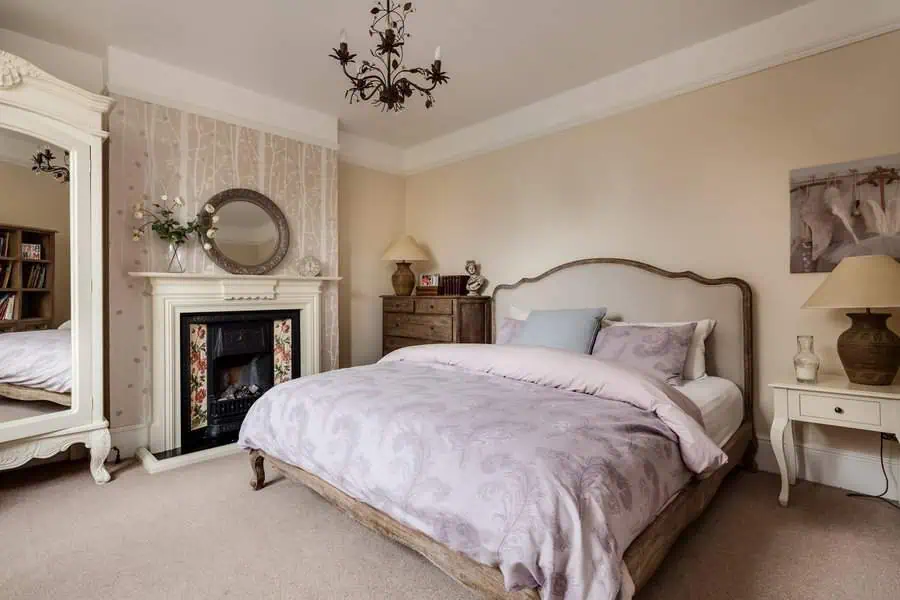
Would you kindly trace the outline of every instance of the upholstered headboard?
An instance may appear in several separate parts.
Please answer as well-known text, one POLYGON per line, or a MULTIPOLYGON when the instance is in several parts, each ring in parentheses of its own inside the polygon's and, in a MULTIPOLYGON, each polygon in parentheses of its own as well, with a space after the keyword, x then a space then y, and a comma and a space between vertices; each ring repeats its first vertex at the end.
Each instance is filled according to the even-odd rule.
POLYGON ((610 316, 636 322, 656 322, 716 319, 718 323, 707 345, 707 372, 732 380, 743 390, 745 401, 745 419, 752 419, 754 394, 754 359, 752 325, 752 293, 748 283, 738 278, 707 279, 690 271, 672 272, 637 261, 618 258, 590 258, 562 264, 534 277, 526 277, 515 283, 496 285, 493 291, 494 307, 494 332, 513 306, 525 309, 548 309, 606 307, 610 316))

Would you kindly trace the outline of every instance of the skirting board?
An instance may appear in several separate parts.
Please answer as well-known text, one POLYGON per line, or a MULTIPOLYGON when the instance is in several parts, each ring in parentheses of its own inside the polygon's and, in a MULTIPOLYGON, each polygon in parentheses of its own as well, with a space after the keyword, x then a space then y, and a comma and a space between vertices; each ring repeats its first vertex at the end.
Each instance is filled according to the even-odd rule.
MULTIPOLYGON (((839 488, 866 493, 880 493, 883 488, 883 478, 879 458, 868 454, 816 447, 811 447, 798 444, 799 478, 839 488)), ((148 446, 148 434, 146 425, 135 425, 111 429, 112 444, 119 449, 122 459, 135 456, 138 448, 148 446)), ((885 442, 885 452, 889 483, 888 497, 895 500, 900 500, 898 489, 900 485, 900 453, 896 442, 885 442)), ((759 470, 779 474, 770 440, 759 437, 759 448, 757 459, 759 470)))
MULTIPOLYGON (((873 494, 881 493, 884 488, 884 478, 879 457, 861 453, 801 445, 797 443, 798 467, 798 478, 852 491, 873 494)), ((889 483, 888 499, 898 500, 898 481, 900 481, 900 459, 898 459, 898 443, 885 441, 885 462, 889 483)), ((760 470, 778 474, 779 472, 770 440, 759 437, 757 463, 760 470)))
POLYGON ((149 446, 149 430, 146 424, 133 425, 118 427, 114 427, 110 429, 112 447, 118 448, 120 459, 134 457, 138 448, 149 446))
POLYGON ((195 452, 161 460, 157 459, 146 447, 137 448, 136 455, 147 472, 154 474, 197 463, 239 453, 244 451, 237 444, 233 443, 205 450, 195 452))

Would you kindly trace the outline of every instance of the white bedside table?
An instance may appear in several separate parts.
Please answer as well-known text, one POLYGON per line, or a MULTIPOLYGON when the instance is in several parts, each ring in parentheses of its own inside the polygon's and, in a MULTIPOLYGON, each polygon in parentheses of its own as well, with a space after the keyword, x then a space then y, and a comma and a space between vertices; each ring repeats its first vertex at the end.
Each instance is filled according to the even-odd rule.
POLYGON ((769 384, 773 391, 775 416, 770 432, 771 442, 781 474, 781 490, 778 501, 783 507, 788 505, 790 485, 795 484, 797 473, 797 461, 793 427, 794 422, 816 423, 900 435, 900 386, 869 386, 854 384, 841 376, 825 375, 815 384, 806 384, 795 382, 769 384))

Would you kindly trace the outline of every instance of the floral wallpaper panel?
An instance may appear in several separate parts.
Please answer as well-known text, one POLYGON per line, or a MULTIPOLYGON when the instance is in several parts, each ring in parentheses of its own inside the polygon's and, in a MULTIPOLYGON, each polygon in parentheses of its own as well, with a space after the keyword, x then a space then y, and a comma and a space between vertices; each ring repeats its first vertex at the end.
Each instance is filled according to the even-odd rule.
MULTIPOLYGON (((212 195, 232 187, 249 187, 269 196, 285 214, 291 226, 291 247, 288 254, 273 274, 296 274, 300 257, 314 255, 322 261, 324 276, 337 276, 338 261, 337 216, 337 151, 186 112, 118 95, 110 117, 109 188, 110 421, 113 428, 148 422, 152 379, 150 374, 151 306, 142 281, 127 276, 128 271, 164 271, 166 267, 166 245, 150 236, 137 243, 131 241, 132 205, 164 195, 181 195, 186 201, 181 218, 189 219, 212 195)), ((321 365, 324 371, 338 367, 338 286, 331 282, 323 288, 321 365)), ((220 272, 196 242, 185 248, 185 265, 188 272, 220 272)))

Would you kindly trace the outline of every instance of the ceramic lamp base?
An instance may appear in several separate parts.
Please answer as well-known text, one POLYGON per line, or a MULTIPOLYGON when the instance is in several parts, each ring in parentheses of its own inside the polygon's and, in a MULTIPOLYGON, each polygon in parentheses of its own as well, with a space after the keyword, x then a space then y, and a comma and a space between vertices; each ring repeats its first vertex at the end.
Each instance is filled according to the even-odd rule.
POLYGON ((868 385, 891 385, 900 367, 900 338, 887 327, 888 314, 867 313, 847 313, 853 325, 839 336, 837 344, 838 353, 849 380, 853 383, 868 385))
POLYGON ((397 296, 410 296, 415 288, 415 275, 411 269, 409 262, 397 262, 397 269, 392 276, 392 285, 397 296))

